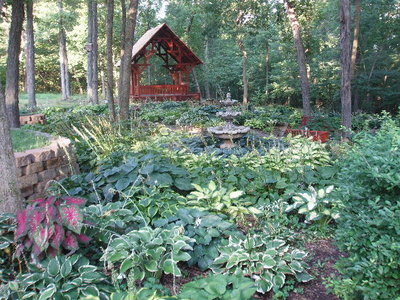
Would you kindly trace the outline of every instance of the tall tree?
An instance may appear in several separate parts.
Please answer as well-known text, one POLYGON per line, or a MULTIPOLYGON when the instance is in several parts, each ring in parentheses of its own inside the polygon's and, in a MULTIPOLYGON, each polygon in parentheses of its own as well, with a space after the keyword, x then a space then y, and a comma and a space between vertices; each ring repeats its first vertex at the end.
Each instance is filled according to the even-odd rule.
POLYGON ((124 50, 123 54, 121 58, 120 71, 120 92, 119 97, 120 115, 120 119, 123 120, 128 119, 129 115, 129 109, 130 87, 131 69, 132 49, 134 42, 134 36, 136 24, 138 3, 139 0, 130 0, 127 16, 125 32, 124 43, 124 50))
POLYGON ((0 82, 0 172, 2 175, 2 180, 0 186, 0 213, 14 213, 23 208, 23 204, 19 184, 18 185, 17 173, 14 154, 13 152, 10 134, 10 129, 7 118, 5 100, 0 82))
MULTIPOLYGON (((351 73, 350 75, 352 81, 356 70, 357 62, 359 59, 359 48, 360 30, 361 8, 361 0, 355 0, 354 26, 354 33, 352 49, 351 60, 351 73)), ((353 110, 356 111, 359 109, 359 95, 357 91, 355 91, 354 96, 353 106, 353 110)))
POLYGON ((341 96, 342 118, 342 124, 346 129, 342 136, 348 137, 347 129, 351 129, 352 118, 351 117, 351 53, 350 30, 350 0, 340 0, 340 21, 341 25, 340 34, 341 60, 341 96))
POLYGON ((88 42, 87 46, 88 56, 87 84, 87 90, 88 100, 94 104, 98 104, 98 41, 98 32, 97 9, 97 0, 88 0, 88 42))
POLYGON ((92 42, 93 62, 92 60, 93 66, 92 81, 93 87, 92 85, 93 93, 93 103, 95 104, 99 104, 98 91, 98 25, 97 0, 91 0, 92 2, 92 25, 91 23, 92 29, 92 42))
POLYGON ((5 97, 8 119, 11 127, 20 127, 19 116, 19 66, 20 68, 19 57, 21 49, 21 38, 24 16, 24 0, 14 0, 12 3, 12 18, 9 35, 7 64, 5 97))
POLYGON ((113 88, 114 84, 113 71, 114 66, 113 61, 113 25, 114 21, 113 17, 114 13, 114 0, 107 0, 107 23, 106 27, 107 35, 107 98, 112 120, 114 121, 116 119, 114 101, 114 97, 113 88))
MULTIPOLYGON (((0 173, 4 176, 0 185, 0 213, 14 213, 23 208, 23 204, 20 189, 17 178, 17 173, 11 139, 10 132, 9 122, 7 118, 5 99, 1 82, 0 80, 0 173)), ((3 0, 0 0, 0 21, 2 17, 1 14, 4 2, 3 0)))
POLYGON ((285 9, 292 29, 292 32, 297 52, 297 59, 299 67, 300 76, 301 82, 302 98, 303 104, 303 112, 305 117, 310 117, 311 113, 310 96, 310 85, 309 80, 307 74, 307 68, 305 50, 302 38, 301 26, 298 20, 297 15, 293 3, 289 0, 284 0, 285 9))
POLYGON ((62 100, 67 100, 71 98, 70 91, 70 81, 68 61, 67 45, 66 38, 66 34, 64 26, 64 19, 63 0, 57 0, 57 4, 59 12, 59 32, 58 36, 59 46, 59 53, 60 73, 62 96, 62 100))
POLYGON ((34 39, 33 16, 33 0, 27 0, 26 3, 26 76, 27 76, 26 80, 29 106, 31 109, 35 109, 37 104, 36 101, 36 95, 35 91, 36 87, 35 80, 35 48, 34 39))

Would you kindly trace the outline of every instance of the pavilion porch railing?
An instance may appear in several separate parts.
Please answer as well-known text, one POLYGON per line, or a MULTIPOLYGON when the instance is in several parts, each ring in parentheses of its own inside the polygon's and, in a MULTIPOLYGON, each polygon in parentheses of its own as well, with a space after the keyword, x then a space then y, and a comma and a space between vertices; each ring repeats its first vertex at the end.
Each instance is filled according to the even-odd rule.
POLYGON ((136 89, 135 95, 139 96, 162 95, 186 95, 189 93, 187 85, 148 85, 146 86, 140 86, 136 87, 137 91, 136 89))

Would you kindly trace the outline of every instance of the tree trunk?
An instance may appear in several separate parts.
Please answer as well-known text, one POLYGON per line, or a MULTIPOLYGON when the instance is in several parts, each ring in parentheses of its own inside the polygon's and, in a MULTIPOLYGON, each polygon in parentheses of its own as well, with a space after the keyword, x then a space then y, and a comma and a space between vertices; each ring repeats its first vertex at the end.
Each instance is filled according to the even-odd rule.
POLYGON ((11 141, 9 123, 7 119, 5 100, 0 82, 0 173, 2 176, 0 187, 0 214, 5 213, 14 213, 23 208, 23 203, 18 182, 14 155, 11 141))
POLYGON ((4 0, 0 0, 0 15, 1 15, 3 8, 4 4, 4 0))
POLYGON ((26 81, 28 96, 28 100, 29 106, 33 111, 36 107, 37 103, 36 104, 35 85, 35 50, 34 39, 33 16, 33 0, 27 0, 26 5, 26 74, 27 78, 26 81))
POLYGON ((192 72, 196 87, 197 94, 198 93, 200 94, 200 98, 202 98, 201 95, 201 90, 199 82, 197 77, 197 73, 195 69, 193 69, 192 72))
POLYGON ((128 119, 129 115, 129 101, 130 95, 131 73, 132 48, 134 44, 134 36, 136 24, 137 12, 138 4, 138 0, 130 0, 129 9, 127 15, 124 43, 124 52, 121 58, 120 73, 120 92, 119 96, 120 116, 120 120, 124 120, 128 119))
POLYGON ((12 17, 9 36, 7 64, 6 77, 6 84, 5 97, 8 120, 10 123, 10 127, 20 127, 19 116, 19 57, 21 49, 21 37, 24 15, 24 0, 14 0, 12 3, 12 17))
POLYGON ((93 19, 92 4, 93 0, 88 0, 87 5, 88 3, 88 28, 87 51, 88 55, 87 60, 88 58, 87 65, 87 98, 89 102, 93 103, 93 40, 92 42, 93 36, 93 25, 92 27, 93 19))
POLYGON ((59 50, 60 72, 61 87, 62 95, 62 100, 65 101, 69 100, 71 96, 70 91, 70 80, 68 63, 68 59, 66 39, 66 34, 64 26, 63 14, 64 14, 63 8, 63 4, 62 0, 57 0, 57 3, 59 11, 59 50))
MULTIPOLYGON (((357 63, 358 63, 360 58, 359 45, 360 30, 361 8, 361 0, 355 0, 355 5, 354 26, 354 36, 352 48, 351 65, 351 80, 353 80, 356 69, 357 63)), ((358 91, 355 91, 354 96, 353 107, 353 111, 358 111, 360 106, 359 99, 359 95, 358 91)))
POLYGON ((266 100, 268 103, 269 91, 269 86, 270 68, 270 49, 268 41, 266 43, 266 55, 265 59, 266 67, 265 71, 266 73, 266 78, 265 76, 266 81, 265 90, 266 100))
POLYGON ((301 27, 299 22, 297 18, 296 12, 292 3, 288 0, 284 0, 285 8, 290 22, 295 43, 297 51, 297 58, 298 62, 301 81, 301 85, 303 105, 304 116, 308 118, 311 114, 310 95, 310 87, 309 80, 307 74, 307 67, 306 62, 305 51, 302 39, 301 32, 301 27))
POLYGON ((208 80, 209 72, 209 50, 210 38, 208 37, 206 37, 205 46, 205 62, 204 66, 205 70, 205 77, 204 75, 205 81, 204 79, 206 99, 211 99, 210 87, 209 78, 208 80))
MULTIPOLYGON (((342 68, 341 75, 341 95, 342 117, 342 125, 347 129, 350 130, 352 121, 351 116, 351 54, 350 31, 350 0, 341 0, 340 3, 341 27, 340 35, 341 57, 341 64, 342 68)), ((343 133, 343 137, 348 137, 349 133, 345 130, 343 133)))
POLYGON ((98 26, 97 5, 97 0, 92 0, 92 25, 91 23, 92 29, 92 47, 93 57, 92 64, 93 62, 92 75, 92 81, 93 103, 95 104, 99 104, 98 91, 98 36, 98 26))
POLYGON ((126 16, 127 12, 126 11, 126 0, 120 0, 121 6, 121 57, 123 54, 123 52, 125 48, 125 39, 126 21, 126 16))
POLYGON ((361 8, 361 0, 355 0, 355 5, 354 26, 354 36, 352 48, 351 61, 351 78, 353 78, 355 72, 357 59, 357 55, 359 46, 360 26, 361 8))
POLYGON ((243 103, 244 105, 248 105, 248 79, 247 72, 248 60, 248 56, 247 52, 245 48, 244 41, 240 39, 237 42, 243 57, 242 67, 242 71, 243 91, 243 103))

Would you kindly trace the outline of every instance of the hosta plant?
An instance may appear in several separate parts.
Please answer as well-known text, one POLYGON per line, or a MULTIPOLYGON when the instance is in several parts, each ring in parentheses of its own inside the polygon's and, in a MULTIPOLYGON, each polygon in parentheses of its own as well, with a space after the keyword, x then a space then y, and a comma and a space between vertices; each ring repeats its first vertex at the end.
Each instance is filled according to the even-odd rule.
POLYGON ((247 207, 245 202, 238 200, 245 193, 242 191, 228 190, 222 187, 218 188, 216 182, 212 181, 206 187, 202 187, 196 184, 192 184, 196 191, 191 192, 187 197, 189 200, 186 205, 208 210, 213 212, 227 214, 233 219, 240 221, 244 220, 249 215, 253 215, 259 212, 255 207, 247 207))
POLYGON ((189 265, 193 265, 197 264, 201 270, 206 270, 212 263, 219 254, 217 248, 221 241, 225 239, 236 231, 236 226, 232 223, 227 221, 227 216, 211 214, 209 212, 196 209, 179 209, 176 215, 167 219, 161 219, 154 222, 155 226, 166 228, 171 228, 177 226, 182 226, 184 229, 184 234, 196 241, 190 244, 194 250, 190 252, 191 258, 188 262, 189 265))
MULTIPOLYGON (((14 273, 13 269, 13 264, 12 255, 14 251, 15 247, 13 239, 15 228, 16 226, 15 215, 11 214, 4 214, 0 216, 0 282, 5 282, 12 278, 14 273)), ((0 295, 1 293, 1 287, 0 289, 0 295)))
POLYGON ((218 275, 212 275, 208 277, 193 281, 186 284, 182 287, 182 291, 178 296, 179 299, 187 300, 188 299, 201 299, 234 300, 243 300, 252 299, 253 294, 256 292, 257 288, 253 280, 240 275, 216 274, 218 275))
POLYGON ((88 243, 91 238, 81 233, 84 223, 84 218, 81 209, 84 205, 86 201, 85 199, 72 197, 49 197, 35 200, 24 209, 17 214, 17 228, 15 234, 15 239, 17 243, 17 248, 16 255, 19 256, 24 252, 31 250, 34 257, 41 259, 49 255, 54 256, 61 254, 63 249, 73 253, 79 248, 79 242, 84 243, 88 243))
POLYGON ((106 262, 108 268, 118 273, 120 278, 128 278, 128 284, 140 280, 151 277, 160 278, 163 273, 168 274, 172 274, 175 276, 181 276, 181 272, 178 266, 178 262, 190 260, 191 257, 187 251, 194 250, 190 245, 194 240, 183 235, 183 228, 175 227, 167 229, 145 227, 139 230, 134 230, 124 235, 116 237, 111 241, 105 250, 101 260, 106 262))
POLYGON ((305 282, 312 279, 310 275, 305 271, 306 266, 302 259, 308 254, 297 249, 293 249, 282 240, 277 239, 271 240, 261 235, 248 235, 245 239, 241 239, 231 236, 225 246, 219 247, 220 255, 215 260, 211 268, 215 273, 230 274, 243 274, 252 278, 256 283, 258 292, 265 293, 272 289, 276 291, 283 287, 287 276, 295 276, 298 281, 305 282))
POLYGON ((310 186, 308 191, 303 193, 299 193, 292 197, 293 203, 287 206, 285 211, 288 212, 296 211, 300 214, 303 214, 305 217, 305 222, 310 223, 318 220, 322 223, 328 224, 332 219, 337 219, 339 216, 338 208, 336 204, 328 196, 333 190, 335 186, 331 186, 317 190, 314 187, 310 186))
POLYGON ((90 264, 88 259, 78 254, 70 256, 59 256, 44 260, 39 264, 31 264, 29 267, 29 272, 18 275, 14 281, 8 283, 7 299, 24 299, 35 300, 54 299, 58 300, 77 299, 83 299, 84 297, 93 296, 103 299, 109 299, 108 295, 114 290, 108 281, 106 276, 96 267, 90 264))

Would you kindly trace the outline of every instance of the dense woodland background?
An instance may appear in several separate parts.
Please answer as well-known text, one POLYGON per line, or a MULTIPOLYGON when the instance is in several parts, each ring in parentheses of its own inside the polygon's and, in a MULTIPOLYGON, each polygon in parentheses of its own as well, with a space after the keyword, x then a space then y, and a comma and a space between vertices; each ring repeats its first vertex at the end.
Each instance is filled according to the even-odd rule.
MULTIPOLYGON (((243 94, 243 82, 242 71, 244 55, 248 60, 247 69, 249 85, 249 101, 253 103, 280 103, 301 106, 301 91, 295 44, 284 4, 280 1, 188 0, 142 0, 139 4, 136 32, 134 36, 135 41, 147 30, 163 22, 167 23, 193 50, 205 63, 196 69, 197 84, 192 75, 192 90, 200 88, 203 98, 214 98, 230 89, 234 97, 240 99, 243 94)), ((363 0, 360 6, 359 46, 357 47, 356 66, 352 83, 353 111, 361 110, 375 112, 385 109, 391 111, 397 110, 399 91, 400 61, 398 28, 400 28, 400 6, 397 0, 363 0)), ((72 94, 85 94, 87 86, 87 54, 86 45, 88 41, 88 2, 79 0, 57 1, 39 0, 33 2, 33 21, 35 40, 36 66, 36 92, 61 92, 60 77, 60 32, 65 32, 70 88, 72 94)), ((319 1, 303 0, 292 2, 301 26, 310 86, 312 105, 340 111, 340 18, 339 1, 325 0, 319 1)), ((98 1, 97 5, 99 62, 98 67, 99 94, 101 99, 106 99, 106 1, 98 1)), ((9 26, 11 21, 11 1, 6 1, 0 26, 0 79, 5 87, 6 62, 9 26)), ((121 1, 115 1, 114 17, 113 56, 114 63, 120 59, 121 39, 121 1)), ((171 79, 154 57, 152 67, 143 80, 147 82, 165 84, 171 79)), ((21 91, 26 91, 26 64, 27 56, 26 45, 28 41, 24 32, 22 43, 20 82, 21 91)), ((355 28, 357 3, 353 3, 351 15, 352 44, 355 28)), ((115 76, 118 77, 118 69, 114 68, 115 76)), ((24 28, 25 33, 27 24, 25 19, 24 28)))

